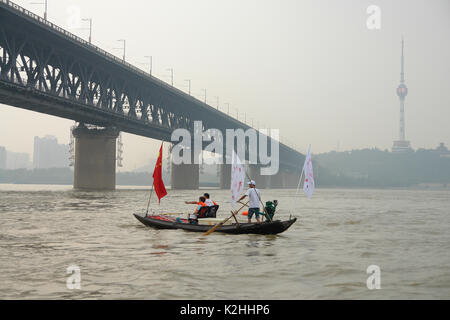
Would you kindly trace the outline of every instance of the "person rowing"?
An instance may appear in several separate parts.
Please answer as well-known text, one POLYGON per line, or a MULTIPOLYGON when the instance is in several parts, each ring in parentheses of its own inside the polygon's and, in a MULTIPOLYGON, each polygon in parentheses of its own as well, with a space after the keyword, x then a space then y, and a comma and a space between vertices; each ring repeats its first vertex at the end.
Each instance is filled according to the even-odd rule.
POLYGON ((196 204, 198 205, 203 204, 206 206, 211 207, 217 205, 217 203, 216 203, 210 199, 210 197, 209 193, 204 193, 204 195, 199 199, 205 199, 203 202, 199 201, 185 201, 185 204, 196 204))
POLYGON ((248 222, 249 223, 251 223, 251 220, 254 213, 256 218, 258 224, 260 221, 259 217, 260 215, 264 216, 264 213, 259 212, 260 206, 260 202, 261 194, 259 190, 260 189, 256 189, 256 185, 254 180, 252 180, 248 182, 249 188, 247 191, 238 201, 239 202, 248 196, 249 198, 248 222))
POLYGON ((185 201, 185 204, 194 204, 204 206, 206 206, 206 202, 205 204, 206 198, 202 196, 200 196, 198 201, 185 201))
POLYGON ((189 202, 185 201, 186 204, 197 204, 197 206, 194 212, 195 213, 192 213, 188 214, 188 221, 192 224, 197 224, 200 211, 203 207, 206 207, 205 201, 206 201, 205 197, 201 196, 198 202, 189 202))

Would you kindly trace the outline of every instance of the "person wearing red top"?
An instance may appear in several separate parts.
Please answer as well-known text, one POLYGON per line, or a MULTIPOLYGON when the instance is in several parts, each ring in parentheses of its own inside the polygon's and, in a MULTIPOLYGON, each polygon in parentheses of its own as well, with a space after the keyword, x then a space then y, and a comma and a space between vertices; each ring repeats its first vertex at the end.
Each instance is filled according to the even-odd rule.
POLYGON ((206 206, 205 201, 206 201, 205 197, 201 197, 200 196, 199 201, 185 201, 185 204, 195 204, 203 206, 206 206))
POLYGON ((185 201, 186 204, 197 204, 197 206, 193 214, 188 214, 188 218, 189 222, 194 224, 198 223, 198 216, 199 212, 202 207, 206 207, 205 201, 206 201, 205 197, 200 197, 198 202, 193 202, 195 201, 189 202, 185 201))

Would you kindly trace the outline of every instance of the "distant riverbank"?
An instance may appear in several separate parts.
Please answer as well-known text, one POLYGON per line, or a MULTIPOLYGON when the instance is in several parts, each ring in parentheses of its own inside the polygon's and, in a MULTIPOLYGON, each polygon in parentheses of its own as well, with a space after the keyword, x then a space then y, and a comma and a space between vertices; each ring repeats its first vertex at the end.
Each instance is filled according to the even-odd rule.
MULTIPOLYGON (((411 191, 416 190, 443 191, 447 190, 450 191, 450 185, 416 185, 418 186, 404 187, 344 187, 346 188, 329 186, 316 186, 316 190, 400 190, 409 190, 411 191)), ((73 189, 73 184, 56 184, 34 183, 0 183, 0 191, 36 190, 44 191, 47 190, 69 190, 73 189)), ((116 190, 151 190, 151 185, 116 184, 116 190)), ((217 185, 200 184, 200 189, 217 190, 221 188, 217 185)), ((171 185, 166 185, 167 190, 171 190, 171 185)), ((293 190, 296 188, 286 189, 287 190, 293 190)), ((262 189, 265 190, 272 190, 270 189, 262 189)))
MULTIPOLYGON (((313 162, 316 185, 319 188, 381 189, 429 189, 433 190, 448 189, 450 185, 450 156, 441 153, 437 150, 427 150, 421 149, 401 154, 394 153, 377 149, 363 149, 341 152, 331 152, 313 155, 313 162)), ((49 169, 32 169, 0 170, 0 183, 15 184, 40 184, 73 185, 74 174, 72 168, 51 168, 49 169)), ((151 186, 153 180, 151 171, 137 172, 116 172, 116 184, 127 186, 151 186)), ((200 181, 200 187, 219 187, 219 179, 217 166, 205 166, 201 168, 200 181)), ((167 170, 163 170, 163 179, 166 185, 170 186, 170 174, 167 170)))
POLYGON ((410 189, 439 188, 446 188, 450 183, 450 157, 435 150, 429 150, 421 149, 400 154, 397 154, 384 150, 372 149, 355 150, 342 152, 331 152, 315 155, 313 159, 317 184, 322 186, 342 188, 406 188, 410 189))
MULTIPOLYGON (((56 185, 73 185, 74 173, 71 168, 52 168, 48 169, 26 169, 4 170, 0 169, 0 184, 17 184, 56 185)), ((151 187, 153 180, 151 172, 116 172, 116 184, 126 186, 146 186, 151 187)), ((218 187, 220 182, 207 181, 200 181, 200 187, 218 187)), ((163 172, 163 178, 167 186, 170 186, 170 177, 167 172, 163 172)))

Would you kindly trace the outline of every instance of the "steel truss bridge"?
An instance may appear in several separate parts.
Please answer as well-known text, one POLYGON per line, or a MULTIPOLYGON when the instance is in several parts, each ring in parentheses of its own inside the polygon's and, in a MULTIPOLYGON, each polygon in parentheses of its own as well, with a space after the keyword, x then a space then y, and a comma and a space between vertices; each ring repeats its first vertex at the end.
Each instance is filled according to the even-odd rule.
MULTIPOLYGON (((0 0, 0 103, 81 122, 105 127, 112 126, 122 131, 159 140, 170 141, 172 131, 178 128, 185 128, 192 131, 196 120, 202 120, 204 129, 215 128, 225 133, 225 129, 250 129, 247 125, 147 73, 31 12, 7 0, 0 0)), ((280 167, 297 170, 304 159, 303 155, 287 145, 280 143, 280 167)))

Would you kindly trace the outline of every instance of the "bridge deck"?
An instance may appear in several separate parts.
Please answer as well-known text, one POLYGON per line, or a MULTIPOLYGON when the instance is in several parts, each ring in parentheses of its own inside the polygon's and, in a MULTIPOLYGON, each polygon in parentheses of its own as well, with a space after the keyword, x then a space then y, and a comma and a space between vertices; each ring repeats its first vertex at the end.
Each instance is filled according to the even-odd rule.
MULTIPOLYGON (((227 129, 250 129, 248 125, 239 121, 126 62, 7 0, 0 0, 0 103, 87 123, 103 126, 114 126, 122 131, 157 139, 169 141, 172 131, 178 128, 193 130, 194 121, 201 120, 205 129, 216 128, 223 132, 227 129)), ((295 150, 280 142, 280 165, 297 168, 304 157, 295 150)))

